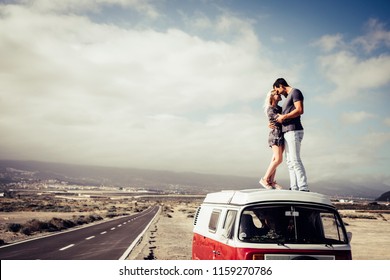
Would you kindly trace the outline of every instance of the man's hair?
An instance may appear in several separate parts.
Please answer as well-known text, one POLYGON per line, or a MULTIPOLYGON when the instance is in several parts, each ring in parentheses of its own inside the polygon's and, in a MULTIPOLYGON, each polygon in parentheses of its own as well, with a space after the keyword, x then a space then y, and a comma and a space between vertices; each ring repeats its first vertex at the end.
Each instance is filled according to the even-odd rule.
POLYGON ((274 82, 273 87, 273 88, 277 87, 278 89, 281 85, 285 87, 289 87, 289 86, 285 79, 283 78, 279 78, 274 82))

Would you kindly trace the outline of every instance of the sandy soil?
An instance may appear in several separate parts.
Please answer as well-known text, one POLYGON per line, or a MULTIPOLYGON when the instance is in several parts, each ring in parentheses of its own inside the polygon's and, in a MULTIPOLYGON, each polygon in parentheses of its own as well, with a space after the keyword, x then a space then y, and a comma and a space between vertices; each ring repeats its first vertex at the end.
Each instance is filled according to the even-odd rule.
POLYGON ((197 204, 186 204, 182 203, 172 207, 163 206, 163 209, 141 241, 130 254, 127 259, 131 259, 142 260, 147 259, 170 260, 191 260, 193 217, 197 207, 197 204))
POLYGON ((352 255, 354 260, 390 260, 390 214, 381 214, 350 211, 345 210, 339 212, 347 217, 342 218, 346 226, 347 231, 352 232, 352 239, 351 243, 352 249, 352 255), (356 218, 351 218, 348 216, 356 216, 356 218))
MULTIPOLYGON (((186 260, 191 259, 192 231, 192 226, 193 218, 189 217, 188 212, 195 211, 196 206, 192 205, 178 205, 171 208, 173 212, 168 213, 165 211, 159 215, 142 240, 129 256, 128 259, 135 259, 139 260, 148 259, 171 260, 177 259, 186 260)), ((352 254, 354 260, 390 260, 390 214, 362 213, 349 210, 343 210, 339 212, 345 217, 343 219, 346 225, 347 231, 352 232, 352 254)))

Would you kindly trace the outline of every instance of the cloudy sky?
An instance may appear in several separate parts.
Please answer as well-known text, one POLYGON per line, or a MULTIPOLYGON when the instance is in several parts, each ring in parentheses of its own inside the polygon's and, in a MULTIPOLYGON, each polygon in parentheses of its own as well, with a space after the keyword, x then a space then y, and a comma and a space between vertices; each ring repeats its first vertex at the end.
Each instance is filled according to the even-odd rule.
MULTIPOLYGON (((268 126, 262 107, 264 98, 276 78, 283 77, 294 87, 301 89, 305 97, 305 113, 302 118, 305 131, 302 154, 310 185, 322 180, 344 180, 369 184, 380 183, 390 186, 390 116, 389 112, 390 58, 390 8, 386 1, 306 1, 202 0, 198 1, 166 0, 65 0, 3 1, 0 6, 0 159, 31 160, 223 174, 256 177, 263 175, 271 157, 271 151, 267 144, 268 126)), ((286 181, 288 173, 284 163, 279 170, 278 177, 286 181)))

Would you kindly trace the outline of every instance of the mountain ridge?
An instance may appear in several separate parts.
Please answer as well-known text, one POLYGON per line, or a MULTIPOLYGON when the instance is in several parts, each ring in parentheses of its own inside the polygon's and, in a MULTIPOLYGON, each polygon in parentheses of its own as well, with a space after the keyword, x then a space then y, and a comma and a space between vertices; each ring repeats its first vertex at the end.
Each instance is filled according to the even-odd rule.
POLYGON ((33 177, 37 179, 54 179, 83 184, 124 186, 135 187, 152 187, 156 189, 161 189, 171 185, 180 185, 190 187, 199 187, 203 189, 210 190, 224 188, 234 189, 251 188, 258 187, 256 179, 252 178, 229 175, 206 174, 191 172, 181 172, 118 167, 111 167, 71 164, 33 161, 0 160, 0 171, 10 168, 17 170, 30 172, 34 173, 33 177))
MULTIPOLYGON (((163 170, 151 170, 134 168, 97 166, 37 161, 0 160, 0 184, 16 178, 7 177, 7 170, 17 170, 29 173, 31 178, 45 180, 54 179, 71 183, 85 185, 89 184, 98 186, 105 185, 109 185, 121 187, 152 188, 158 190, 165 190, 171 188, 180 188, 186 191, 197 192, 208 192, 219 191, 225 189, 239 189, 260 188, 257 178, 234 176, 236 175, 227 175, 207 174, 192 172, 179 172, 163 170)), ((382 184, 378 184, 371 186, 361 185, 346 181, 337 182, 317 181, 309 186, 311 191, 321 193, 332 196, 345 196, 362 197, 375 199, 385 192, 389 190, 389 186, 382 184)), ((286 186, 289 182, 280 182, 286 186)))

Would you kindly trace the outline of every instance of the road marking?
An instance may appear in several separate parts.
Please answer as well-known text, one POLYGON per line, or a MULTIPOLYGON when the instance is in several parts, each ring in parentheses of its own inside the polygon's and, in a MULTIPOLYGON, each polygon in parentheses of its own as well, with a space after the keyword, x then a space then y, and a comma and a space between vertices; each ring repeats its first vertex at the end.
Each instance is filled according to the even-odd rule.
POLYGON ((67 246, 60 249, 58 250, 62 251, 65 250, 74 246, 76 244, 71 244, 67 246))
POLYGON ((115 230, 115 227, 114 227, 112 228, 111 229, 111 230, 115 230))
POLYGON ((95 236, 89 236, 91 237, 87 237, 86 240, 89 240, 95 238, 95 236))
POLYGON ((104 231, 99 234, 103 234, 102 235, 107 233, 107 231, 104 231))
POLYGON ((123 225, 119 224, 118 227, 121 227, 123 225))

